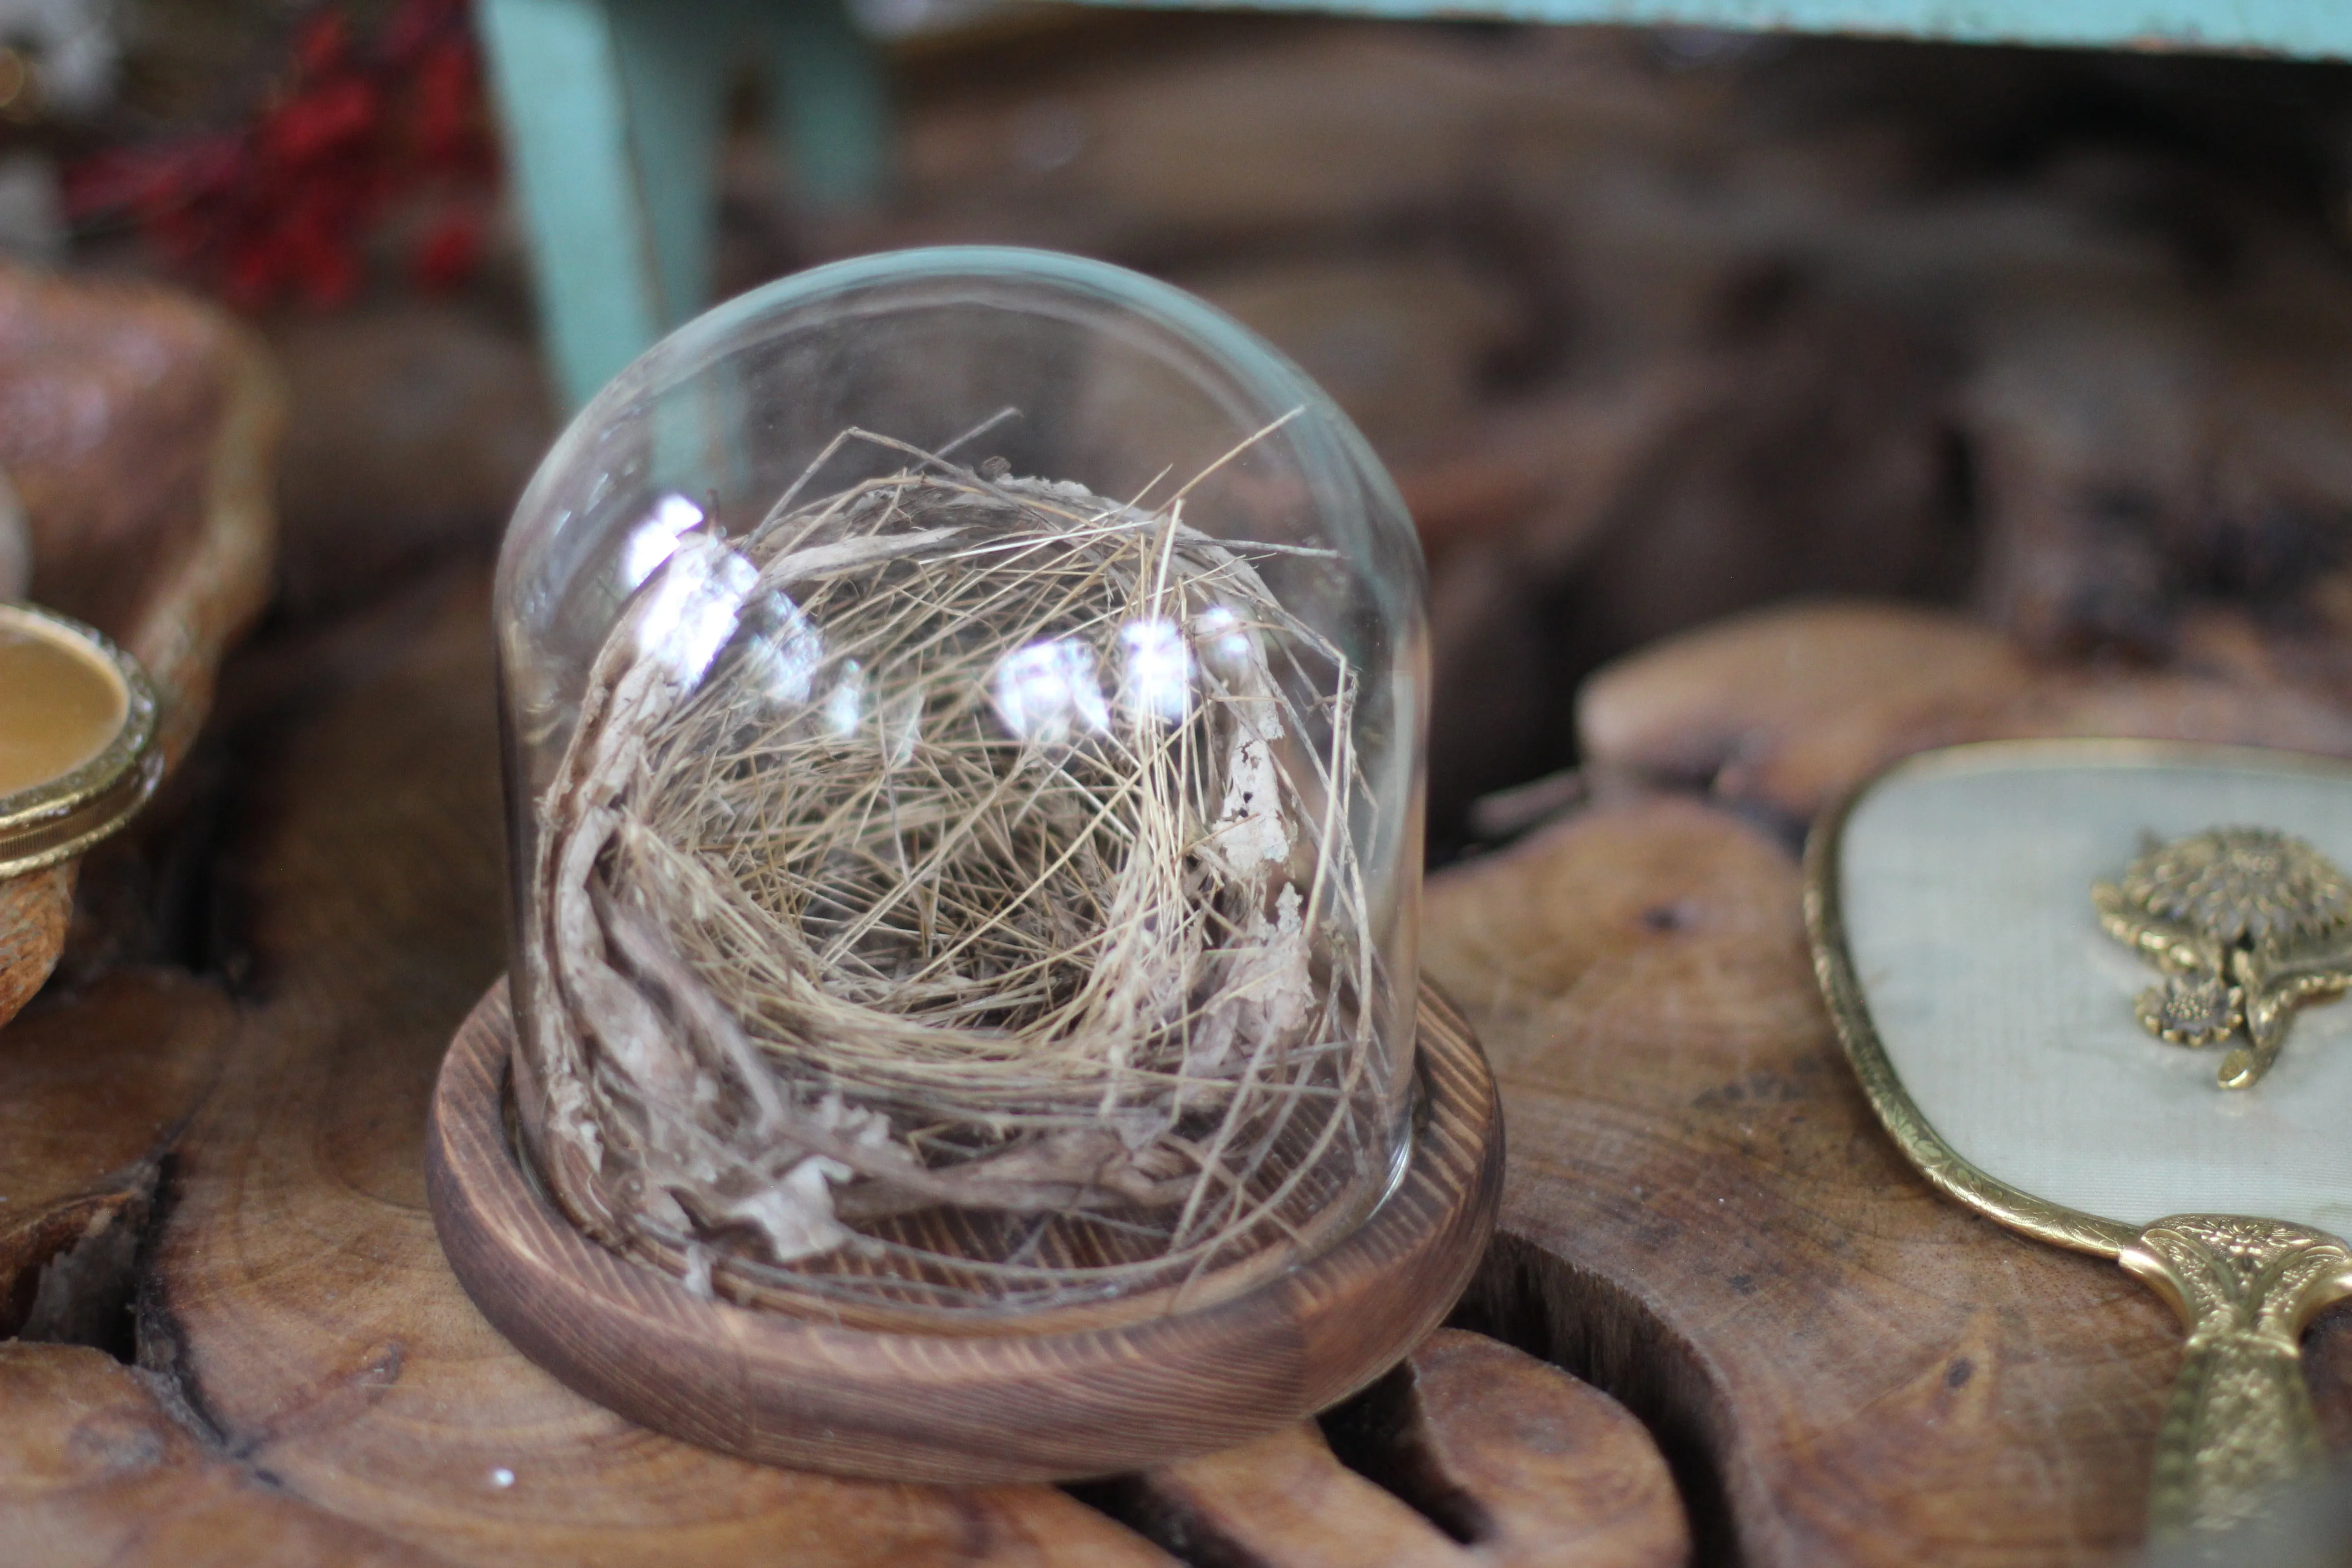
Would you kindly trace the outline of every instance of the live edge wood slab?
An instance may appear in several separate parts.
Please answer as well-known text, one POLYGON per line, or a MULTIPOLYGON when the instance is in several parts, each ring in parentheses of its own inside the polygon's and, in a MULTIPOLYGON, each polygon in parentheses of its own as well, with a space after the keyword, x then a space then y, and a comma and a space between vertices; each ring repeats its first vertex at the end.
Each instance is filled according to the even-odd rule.
POLYGON ((674 1279, 586 1239, 535 1188, 509 1131, 509 1067, 516 1029, 503 983, 486 996, 457 1032, 438 1079, 426 1142, 427 1187, 442 1243, 470 1297, 513 1343, 566 1384, 647 1426, 752 1459, 876 1479, 982 1484, 1094 1479, 1231 1447, 1297 1422, 1355 1394, 1395 1364, 1450 1311, 1483 1256, 1499 1192, 1504 1141, 1492 1077, 1461 1016, 1432 992, 1420 998, 1416 1108, 1408 1164, 1393 1188, 1365 1221, 1315 1258, 1211 1305, 1102 1323, 1094 1307, 983 1321, 962 1332, 877 1331, 695 1296, 674 1279))
POLYGON ((503 868, 486 575, 454 573, 332 626, 274 635, 233 661, 215 723, 228 765, 213 864, 215 962, 200 973, 127 970, 70 992, 53 985, 0 1038, 0 1291, 89 1314, 50 1311, 0 1346, 0 1564, 257 1568, 559 1564, 616 1568, 1174 1568, 1181 1562, 1284 1568, 1674 1568, 1690 1555, 1678 1489, 1644 1428, 1608 1394, 1491 1337, 1444 1329, 1331 1419, 1072 1492, 1042 1486, 940 1487, 851 1480, 753 1463, 648 1431, 572 1392, 524 1358, 475 1310, 446 1264, 425 1203, 424 1139, 436 1076, 454 1031, 504 966, 503 868))
MULTIPOLYGON (((1433 877, 1423 918, 1423 964, 1473 1019, 1494 1067, 1510 1131, 1497 1244, 1457 1316, 1379 1385, 1321 1422, 1083 1489, 908 1487, 763 1467, 649 1432, 572 1393, 510 1347, 464 1296, 435 1237, 423 1185, 427 1109, 449 1037, 504 966, 503 867, 486 584, 473 573, 449 575, 330 627, 278 633, 232 663, 215 726, 226 758, 210 963, 200 973, 129 970, 41 998, 0 1033, 0 1289, 20 1310, 0 1347, 0 1565, 585 1564, 612 1568, 979 1568, 1430 1565, 2053 1568, 2126 1562, 2137 1552, 2149 1458, 2180 1338, 2161 1304, 2108 1266, 2027 1243, 1937 1198, 1888 1146, 1844 1068, 1811 986, 1790 832, 1812 794, 1912 734, 1945 739, 1990 705, 1926 645, 1949 627, 1887 620, 1867 691, 1756 682, 1734 712, 1715 699, 1773 658, 1799 668, 1853 629, 1832 616, 1750 629, 1768 644, 1670 647, 1596 685, 1595 775, 1643 774, 1513 848, 1433 877)), ((2305 1336, 2305 1366, 2332 1440, 2352 1442, 2352 1313, 2336 1311, 2305 1336)), ((2147 727, 2229 710, 2148 679, 2087 694, 2147 727)), ((2254 687, 2242 706, 2293 733, 2297 692, 2254 687)))

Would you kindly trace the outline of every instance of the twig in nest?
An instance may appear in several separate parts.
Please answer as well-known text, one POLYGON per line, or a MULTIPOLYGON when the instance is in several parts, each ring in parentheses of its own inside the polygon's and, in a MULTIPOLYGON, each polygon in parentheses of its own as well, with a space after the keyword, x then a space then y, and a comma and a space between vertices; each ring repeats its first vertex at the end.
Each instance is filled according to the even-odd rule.
POLYGON ((908 469, 796 506, 796 486, 745 541, 691 532, 629 604, 595 662, 570 748, 542 807, 530 1075, 546 1099, 541 1152, 550 1186, 584 1228, 708 1281, 713 1259, 772 1284, 944 1306, 1040 1304, 1185 1280, 1330 1221, 1383 1177, 1391 1082, 1374 1035, 1381 973, 1347 816, 1365 787, 1350 748, 1357 672, 1339 648, 1283 608, 1253 561, 1278 548, 1222 542, 1184 524, 1181 500, 1157 512, 1105 501, 1075 484, 982 477, 907 447, 908 469))

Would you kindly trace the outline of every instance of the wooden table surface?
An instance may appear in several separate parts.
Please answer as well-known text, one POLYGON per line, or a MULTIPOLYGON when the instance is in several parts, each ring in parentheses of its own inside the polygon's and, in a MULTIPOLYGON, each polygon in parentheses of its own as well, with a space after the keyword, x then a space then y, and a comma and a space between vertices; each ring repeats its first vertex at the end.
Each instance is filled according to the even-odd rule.
MULTIPOLYGON (((1086 1488, 967 1490, 843 1481, 749 1465, 639 1431, 555 1385, 486 1326, 447 1273, 425 1207, 420 1150, 428 1090, 449 1033, 505 963, 504 886, 485 577, 468 568, 331 626, 265 639, 231 664, 195 798, 157 825, 197 843, 204 922, 189 964, 121 967, 49 992, 0 1037, 0 1282, 15 1342, 0 1343, 0 1563, 2065 1563, 2115 1560, 2137 1542, 2158 1415, 2180 1348, 2166 1309, 2110 1266, 2025 1243, 1935 1198, 1881 1136, 1838 1056, 1809 978, 1790 829, 1808 806, 1768 782, 1798 776, 1827 717, 1769 691, 1744 710, 1742 752, 1789 764, 1723 780, 1718 653, 1670 649, 1587 693, 1599 798, 1515 847, 1433 879, 1424 964, 1476 1020, 1503 1082, 1510 1158, 1502 1235, 1464 1310, 1397 1375, 1336 1415, 1220 1455, 1086 1488)), ((2352 1440, 2352 1312, 2316 1328, 2306 1348, 2330 1437, 2352 1440)), ((1852 693, 1833 703, 1844 767, 1913 731, 1889 721, 1856 740, 1852 693)), ((1919 723, 1920 702, 1879 704, 1919 723)))

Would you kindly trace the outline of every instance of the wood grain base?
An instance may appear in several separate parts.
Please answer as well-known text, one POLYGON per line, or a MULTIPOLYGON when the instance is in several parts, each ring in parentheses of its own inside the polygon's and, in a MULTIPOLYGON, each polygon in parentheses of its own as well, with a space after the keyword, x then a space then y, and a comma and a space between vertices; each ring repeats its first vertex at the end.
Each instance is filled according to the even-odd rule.
POLYGON ((1311 1262, 1211 1307, 1115 1326, 1061 1329, 1039 1313, 1034 1333, 878 1332, 750 1310, 689 1294, 678 1281, 583 1237, 531 1185, 506 1131, 504 1094, 514 1026, 502 981, 458 1029, 439 1073, 427 1137, 427 1188, 438 1234, 455 1271, 481 1311, 526 1355, 572 1388, 650 1428, 757 1460, 873 1479, 973 1484, 1060 1480, 1114 1474, 1228 1447, 1297 1420, 1368 1385, 1439 1323, 1472 1276, 1491 1231, 1500 1194, 1504 1138, 1493 1079, 1466 1023, 1434 992, 1423 993, 1418 1057, 1423 1100, 1408 1168, 1397 1188, 1356 1231, 1311 1262))

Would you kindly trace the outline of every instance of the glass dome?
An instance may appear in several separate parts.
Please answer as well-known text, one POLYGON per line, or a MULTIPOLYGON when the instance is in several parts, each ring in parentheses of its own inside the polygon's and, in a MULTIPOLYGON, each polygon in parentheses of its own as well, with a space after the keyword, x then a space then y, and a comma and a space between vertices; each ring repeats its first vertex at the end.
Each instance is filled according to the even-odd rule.
POLYGON ((1243 327, 1181 291, 1108 265, 1024 249, 945 248, 864 258, 784 279, 705 314, 645 354, 571 422, 520 500, 499 564, 497 604, 518 942, 516 1097, 526 1141, 547 1188, 582 1228, 707 1292, 849 1320, 1118 1302, 1198 1305, 1322 1249, 1369 1214, 1402 1167, 1412 1079, 1426 692, 1423 565, 1405 509, 1360 436, 1307 378, 1243 327))

